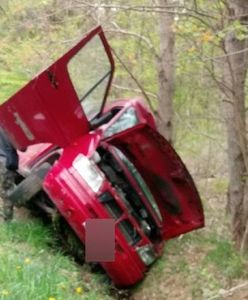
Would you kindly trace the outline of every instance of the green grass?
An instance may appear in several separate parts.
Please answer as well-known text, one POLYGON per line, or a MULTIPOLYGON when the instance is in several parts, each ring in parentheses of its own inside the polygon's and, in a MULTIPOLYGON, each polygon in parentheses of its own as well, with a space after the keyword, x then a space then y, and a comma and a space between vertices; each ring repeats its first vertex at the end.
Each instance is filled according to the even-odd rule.
POLYGON ((214 244, 213 245, 213 249, 209 251, 205 259, 205 264, 210 263, 214 265, 227 279, 233 279, 238 278, 242 276, 247 276, 247 263, 241 256, 234 248, 232 244, 229 240, 223 240, 225 239, 221 240, 216 240, 214 244))
POLYGON ((83 299, 112 299, 109 295, 107 284, 102 281, 107 279, 96 274, 92 275, 86 265, 82 267, 75 264, 72 259, 61 254, 57 249, 53 249, 47 245, 52 244, 53 237, 49 230, 38 223, 33 221, 29 221, 26 223, 20 223, 14 222, 10 224, 1 224, 0 231, 0 239, 1 243, 0 250, 0 264, 1 268, 0 275, 0 300, 6 299, 13 300, 19 299, 22 300, 34 300, 83 299))

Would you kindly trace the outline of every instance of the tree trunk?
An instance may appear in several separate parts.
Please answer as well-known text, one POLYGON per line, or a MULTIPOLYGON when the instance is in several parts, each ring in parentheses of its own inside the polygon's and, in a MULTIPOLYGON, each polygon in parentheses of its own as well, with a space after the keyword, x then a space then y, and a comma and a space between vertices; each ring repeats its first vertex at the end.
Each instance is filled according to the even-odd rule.
MULTIPOLYGON (((173 128, 173 107, 174 85, 175 59, 174 60, 175 37, 172 26, 174 21, 174 15, 167 13, 160 13, 159 20, 160 49, 161 50, 160 55, 157 62, 157 66, 159 86, 158 97, 159 102, 158 105, 158 112, 159 116, 158 121, 158 128, 161 134, 170 142, 172 142, 173 128)), ((175 1, 171 0, 159 0, 159 6, 167 6, 173 2, 175 5, 175 1)))
MULTIPOLYGON (((233 238, 238 248, 245 252, 248 246, 248 229, 247 225, 248 219, 248 201, 247 178, 248 165, 247 156, 246 122, 245 109, 245 83, 247 72, 247 53, 245 49, 247 48, 247 39, 238 39, 234 30, 227 33, 224 43, 225 51, 227 56, 225 59, 223 73, 224 92, 223 111, 226 123, 227 132, 229 177, 228 206, 231 217, 231 226, 233 238)), ((228 0, 229 25, 238 20, 247 27, 248 13, 248 4, 246 0, 228 0)))

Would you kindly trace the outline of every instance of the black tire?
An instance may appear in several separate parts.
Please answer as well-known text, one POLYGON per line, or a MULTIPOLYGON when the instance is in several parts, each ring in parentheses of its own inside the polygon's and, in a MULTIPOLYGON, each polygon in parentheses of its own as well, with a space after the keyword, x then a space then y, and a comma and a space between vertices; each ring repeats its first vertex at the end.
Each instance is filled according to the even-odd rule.
POLYGON ((11 191, 9 192, 8 197, 13 203, 13 204, 17 206, 21 206, 23 205, 34 197, 38 192, 42 190, 42 184, 43 180, 48 172, 52 166, 48 163, 43 163, 43 164, 31 171, 31 173, 22 181, 11 191))

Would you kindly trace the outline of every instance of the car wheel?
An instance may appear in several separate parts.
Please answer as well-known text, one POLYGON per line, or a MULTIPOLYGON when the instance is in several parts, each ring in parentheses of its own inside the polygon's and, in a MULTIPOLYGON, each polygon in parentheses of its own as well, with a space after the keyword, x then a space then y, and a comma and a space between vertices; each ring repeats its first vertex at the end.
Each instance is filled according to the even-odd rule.
POLYGON ((31 173, 12 190, 8 192, 8 198, 17 206, 21 206, 23 205, 34 197, 38 192, 42 190, 42 183, 51 166, 50 164, 46 162, 41 165, 37 168, 31 171, 31 173))

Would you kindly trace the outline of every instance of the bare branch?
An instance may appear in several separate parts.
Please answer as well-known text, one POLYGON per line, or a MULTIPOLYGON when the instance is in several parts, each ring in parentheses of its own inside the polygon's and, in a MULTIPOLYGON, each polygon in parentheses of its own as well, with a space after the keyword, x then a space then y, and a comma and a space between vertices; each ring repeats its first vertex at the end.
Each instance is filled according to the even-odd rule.
POLYGON ((158 57, 158 53, 157 53, 155 48, 151 41, 146 37, 137 33, 133 32, 127 31, 119 27, 117 23, 113 22, 110 23, 116 28, 116 30, 112 29, 106 29, 105 32, 115 33, 119 34, 128 35, 139 39, 145 43, 148 47, 149 49, 153 51, 153 54, 157 57, 158 57))
POLYGON ((155 110, 153 106, 152 102, 147 93, 144 89, 143 87, 138 80, 129 69, 116 52, 112 47, 112 51, 122 66, 127 72, 135 82, 136 84, 139 88, 146 100, 151 110, 157 115, 159 114, 155 111, 155 110))
MULTIPOLYGON (((116 84, 111 85, 114 86, 112 87, 120 90, 132 91, 138 93, 142 92, 139 90, 141 89, 137 89, 128 87, 121 86, 116 84)), ((157 95, 151 92, 147 91, 146 90, 146 94, 152 97, 157 100, 157 95)))
POLYGON ((212 60, 221 59, 227 57, 228 57, 239 54, 243 53, 248 52, 248 48, 244 48, 244 49, 234 52, 226 54, 221 56, 216 56, 211 58, 207 58, 204 60, 212 60))
POLYGON ((213 141, 217 143, 215 144, 218 144, 220 148, 224 149, 224 148, 220 142, 219 143, 219 138, 212 136, 205 132, 203 132, 196 130, 195 129, 189 122, 185 122, 185 117, 182 118, 181 115, 176 112, 175 113, 175 114, 178 119, 183 125, 189 129, 191 133, 193 133, 197 135, 204 136, 213 141))
POLYGON ((166 6, 154 5, 151 6, 147 5, 127 5, 109 4, 101 3, 97 4, 93 4, 85 1, 81 1, 79 0, 75 2, 79 3, 78 4, 78 7, 88 7, 108 9, 117 10, 128 10, 145 13, 146 12, 162 13, 173 14, 183 14, 181 15, 196 14, 205 17, 212 18, 216 19, 219 16, 210 15, 209 13, 196 10, 189 8, 185 6, 175 4, 165 5, 166 6))
POLYGON ((220 290, 218 294, 214 296, 207 299, 208 300, 213 300, 221 298, 219 297, 223 297, 225 298, 232 295, 232 294, 238 290, 245 288, 248 286, 248 282, 244 282, 244 283, 238 285, 231 288, 227 290, 220 290))
POLYGON ((7 14, 4 8, 0 5, 0 12, 2 12, 6 17, 7 15, 7 14))

